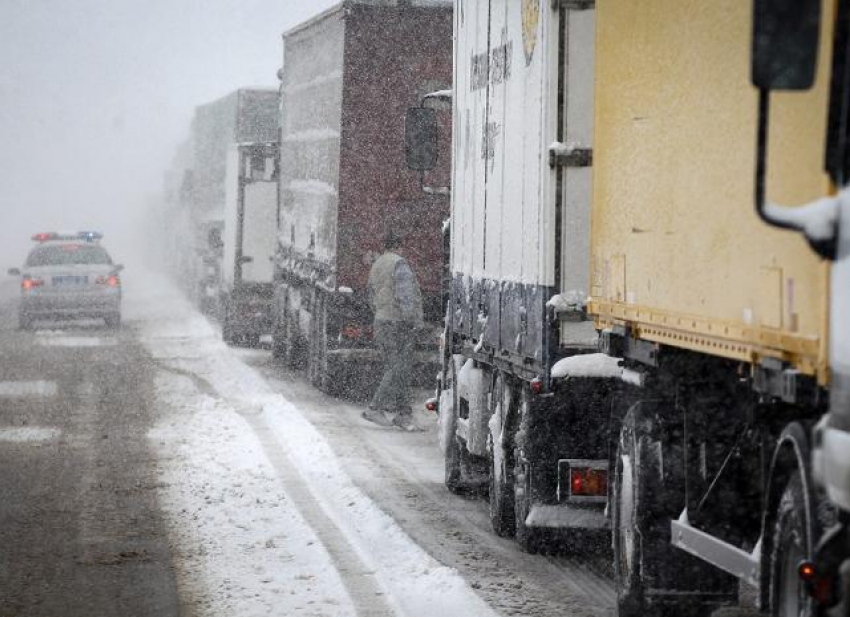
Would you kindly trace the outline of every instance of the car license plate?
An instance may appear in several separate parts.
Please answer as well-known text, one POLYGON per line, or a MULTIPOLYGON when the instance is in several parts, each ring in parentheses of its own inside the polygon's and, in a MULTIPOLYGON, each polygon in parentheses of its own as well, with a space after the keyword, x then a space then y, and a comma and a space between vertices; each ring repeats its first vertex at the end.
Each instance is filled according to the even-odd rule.
POLYGON ((56 276, 58 277, 53 277, 52 281, 54 286, 74 286, 83 285, 87 284, 88 280, 88 276, 56 276))

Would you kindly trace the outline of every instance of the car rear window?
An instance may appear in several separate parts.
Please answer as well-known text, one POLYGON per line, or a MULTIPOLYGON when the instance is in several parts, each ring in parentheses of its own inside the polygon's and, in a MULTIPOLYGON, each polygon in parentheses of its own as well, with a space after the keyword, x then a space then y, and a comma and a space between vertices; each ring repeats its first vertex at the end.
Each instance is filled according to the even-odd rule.
POLYGON ((106 251, 101 247, 96 245, 76 244, 41 246, 32 250, 27 259, 27 267, 34 267, 56 265, 72 265, 76 264, 89 265, 111 265, 112 261, 106 251))

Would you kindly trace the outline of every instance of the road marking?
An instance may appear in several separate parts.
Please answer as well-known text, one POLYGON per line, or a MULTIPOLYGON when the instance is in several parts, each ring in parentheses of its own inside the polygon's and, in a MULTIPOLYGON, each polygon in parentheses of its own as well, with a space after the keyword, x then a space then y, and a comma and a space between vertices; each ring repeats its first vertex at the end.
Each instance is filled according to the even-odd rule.
POLYGON ((40 397, 51 397, 56 395, 58 390, 56 382, 47 381, 21 381, 17 382, 0 382, 0 397, 11 398, 40 397))
POLYGON ((57 335, 53 333, 45 332, 38 332, 36 336, 37 343, 42 346, 63 347, 70 347, 74 348, 85 347, 104 347, 117 345, 117 339, 110 337, 99 337, 77 336, 57 335))
POLYGON ((61 435, 61 430, 53 427, 45 427, 27 426, 25 427, 0 427, 0 443, 38 443, 55 440, 61 435))

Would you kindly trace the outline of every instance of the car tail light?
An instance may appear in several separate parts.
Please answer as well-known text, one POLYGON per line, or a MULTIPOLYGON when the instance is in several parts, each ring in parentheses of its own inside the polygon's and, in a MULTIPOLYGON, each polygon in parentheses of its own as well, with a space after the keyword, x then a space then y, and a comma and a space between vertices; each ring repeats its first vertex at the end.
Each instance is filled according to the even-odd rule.
POLYGON ((33 278, 30 277, 22 279, 21 286, 23 290, 28 291, 34 288, 43 286, 44 283, 43 279, 37 278, 33 278))
POLYGON ((438 399, 434 398, 431 398, 426 401, 425 406, 426 410, 432 412, 438 412, 439 407, 438 404, 438 399))
POLYGON ((603 497, 607 495, 608 491, 608 485, 607 470, 576 467, 570 469, 570 492, 571 496, 597 497, 603 497))
POLYGON ((32 236, 32 240, 38 242, 44 242, 56 238, 57 234, 54 232, 46 232, 44 233, 38 233, 32 236))
POLYGON ((96 284, 102 285, 106 285, 112 287, 116 287, 120 286, 120 279, 115 275, 111 275, 109 276, 99 276, 96 280, 96 284))

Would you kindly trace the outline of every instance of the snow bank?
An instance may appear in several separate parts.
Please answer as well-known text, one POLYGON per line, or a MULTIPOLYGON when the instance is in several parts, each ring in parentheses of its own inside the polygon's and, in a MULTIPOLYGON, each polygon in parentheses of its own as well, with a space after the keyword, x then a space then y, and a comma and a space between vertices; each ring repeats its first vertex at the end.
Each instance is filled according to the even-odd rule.
POLYGON ((551 378, 556 379, 568 377, 622 378, 623 369, 620 365, 622 359, 612 357, 602 353, 596 353, 573 356, 561 359, 552 367, 551 378))

